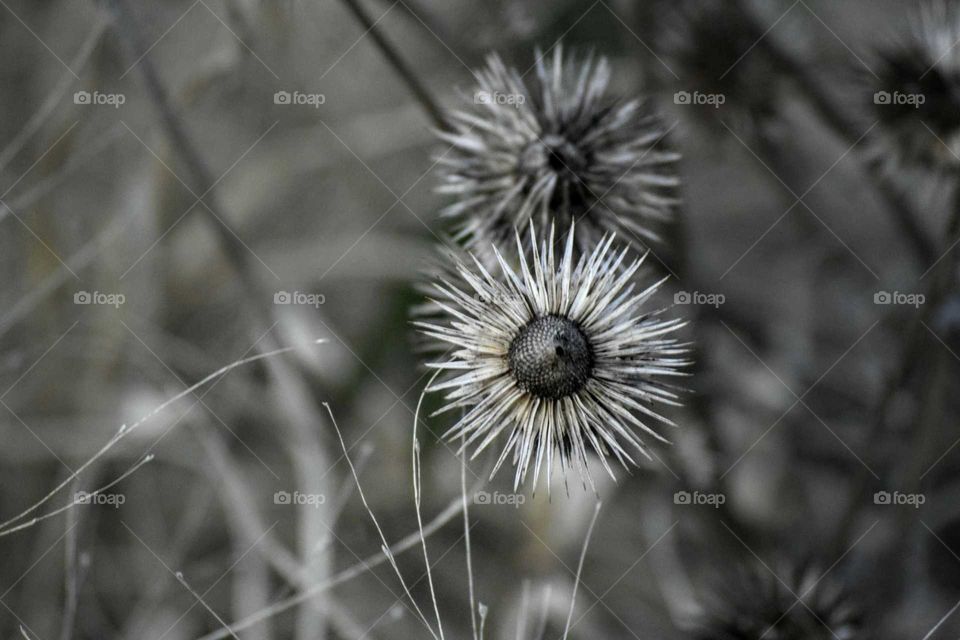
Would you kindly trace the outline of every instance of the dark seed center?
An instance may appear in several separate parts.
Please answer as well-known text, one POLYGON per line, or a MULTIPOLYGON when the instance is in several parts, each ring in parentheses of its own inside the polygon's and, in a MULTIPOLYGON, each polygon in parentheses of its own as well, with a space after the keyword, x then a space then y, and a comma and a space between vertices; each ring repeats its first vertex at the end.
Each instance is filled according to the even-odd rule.
POLYGON ((529 173, 535 174, 545 169, 561 176, 575 176, 584 169, 586 162, 577 146, 562 136, 554 134, 547 134, 540 140, 535 141, 526 148, 522 155, 521 164, 521 169, 529 173))
POLYGON ((591 373, 593 365, 592 349, 586 336, 576 323, 560 316, 550 315, 536 318, 527 324, 513 340, 508 355, 510 369, 520 388, 542 398, 559 399, 575 393, 585 385, 591 373))

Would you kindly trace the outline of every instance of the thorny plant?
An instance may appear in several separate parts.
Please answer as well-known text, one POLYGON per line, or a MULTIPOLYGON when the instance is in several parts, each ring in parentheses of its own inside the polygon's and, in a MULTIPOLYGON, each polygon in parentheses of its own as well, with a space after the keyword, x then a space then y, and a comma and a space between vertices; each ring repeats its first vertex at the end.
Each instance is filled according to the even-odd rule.
MULTIPOLYGON (((450 147, 436 158, 441 168, 440 193, 450 199, 441 216, 451 222, 453 250, 441 249, 443 266, 427 276, 435 293, 414 325, 447 351, 427 364, 433 371, 413 411, 410 469, 417 531, 392 546, 368 498, 331 404, 323 403, 360 499, 379 537, 381 553, 318 583, 296 584, 299 592, 231 625, 210 610, 222 627, 204 638, 231 637, 368 571, 383 561, 389 564, 417 621, 434 640, 448 637, 426 538, 461 515, 472 640, 486 638, 488 611, 477 592, 471 532, 470 497, 481 487, 467 488, 467 463, 499 445, 490 463, 490 479, 508 461, 514 466, 514 491, 545 474, 548 493, 556 473, 567 490, 571 479, 598 494, 581 548, 561 639, 570 637, 584 565, 602 503, 588 465, 594 459, 616 480, 610 457, 628 471, 651 451, 639 434, 666 443, 652 423, 674 424, 664 408, 679 407, 682 389, 667 381, 688 373, 691 348, 674 337, 687 322, 648 308, 667 279, 640 285, 640 270, 648 254, 634 259, 633 249, 661 241, 678 207, 678 157, 647 98, 623 100, 611 94, 611 66, 603 56, 566 54, 560 45, 536 53, 530 81, 494 54, 477 74, 473 103, 444 111, 356 0, 345 0, 435 123, 439 139, 450 147), (457 499, 427 523, 423 516, 421 410, 428 392, 443 392, 445 402, 429 419, 458 413, 445 438, 458 447, 460 484, 457 499), (431 611, 419 602, 396 557, 413 548, 422 554, 431 611)), ((949 178, 956 193, 960 53, 953 52, 960 29, 960 11, 953 3, 926 3, 904 43, 876 52, 873 105, 860 108, 878 119, 868 157, 878 189, 899 206, 888 180, 905 166, 949 178)), ((792 557, 775 571, 756 557, 732 571, 729 582, 698 602, 695 616, 671 615, 679 625, 695 619, 694 638, 860 639, 868 635, 857 597, 841 580, 792 557)), ((736 124, 729 132, 747 131, 757 139, 778 115, 762 78, 776 70, 792 76, 834 129, 845 132, 851 121, 773 41, 763 44, 766 56, 738 70, 727 66, 697 40, 712 39, 731 56, 755 39, 749 10, 737 1, 728 15, 718 2, 695 8, 684 2, 664 38, 667 59, 707 75, 697 84, 734 103, 736 124)), ((238 368, 294 351, 285 347, 268 349, 225 366, 173 396, 133 424, 124 426, 86 461, 32 505, 0 523, 0 539, 24 531, 81 505, 80 499, 49 507, 126 437, 182 399, 238 368)), ((200 188, 212 190, 216 184, 176 115, 155 70, 146 62, 142 70, 175 146, 200 188)), ((900 389, 922 349, 911 339, 872 416, 882 436, 888 397, 900 389)), ((939 305, 955 290, 955 258, 947 256, 952 245, 929 270, 928 298, 939 305)), ((545 593, 540 614, 533 613, 525 586, 516 638, 546 638, 550 593, 545 593)), ((221 231, 220 240, 249 295, 260 289, 235 241, 221 231)), ((929 253, 929 240, 912 225, 909 207, 893 207, 921 257, 929 253)), ((925 391, 935 403, 946 384, 942 350, 925 391)), ((147 454, 114 479, 85 496, 102 495, 154 460, 147 454)), ((3 166, 43 119, 42 114, 0 156, 3 166)), ((960 207, 954 207, 946 227, 950 238, 960 232, 960 207)), ((108 3, 118 20, 130 20, 125 0, 108 3)), ((734 519, 726 528, 755 556, 737 532, 745 526, 734 519)), ((103 29, 100 25, 81 53, 84 59, 103 29)), ((933 418, 922 412, 919 443, 933 418)), ((203 598, 177 573, 181 585, 201 603, 203 598)), ((281 367, 280 379, 293 380, 298 372, 281 367)), ((913 323, 926 325, 933 312, 925 310, 913 323)), ((840 547, 848 540, 848 525, 837 534, 840 547)), ((723 490, 721 475, 710 489, 723 490)))

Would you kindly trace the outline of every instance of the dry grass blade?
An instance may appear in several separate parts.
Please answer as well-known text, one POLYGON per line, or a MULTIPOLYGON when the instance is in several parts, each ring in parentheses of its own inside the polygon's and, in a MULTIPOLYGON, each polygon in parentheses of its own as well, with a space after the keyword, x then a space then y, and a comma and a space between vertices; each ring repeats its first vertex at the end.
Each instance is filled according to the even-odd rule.
MULTIPOLYGON (((233 370, 258 361, 294 351, 298 347, 285 347, 238 360, 215 371, 196 383, 177 393, 131 425, 123 425, 105 445, 42 498, 18 514, 0 524, 0 535, 6 535, 15 530, 21 530, 44 518, 37 518, 27 523, 19 522, 39 509, 66 488, 88 468, 108 453, 116 444, 167 408, 178 401, 233 370)), ((150 455, 139 462, 120 478, 125 477, 150 460, 150 455)), ((324 339, 315 340, 312 344, 322 344, 328 341, 324 339)), ((118 481, 113 481, 108 488, 118 481)))

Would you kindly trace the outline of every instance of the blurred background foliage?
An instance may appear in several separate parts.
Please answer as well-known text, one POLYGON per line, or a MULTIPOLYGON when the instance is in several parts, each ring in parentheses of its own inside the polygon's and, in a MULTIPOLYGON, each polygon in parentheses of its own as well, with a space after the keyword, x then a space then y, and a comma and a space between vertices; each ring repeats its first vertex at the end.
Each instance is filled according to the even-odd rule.
MULTIPOLYGON (((90 504, 0 540, 0 634, 33 638, 196 638, 243 618, 378 553, 381 544, 355 491, 323 402, 331 404, 368 497, 391 542, 414 532, 410 447, 413 413, 426 379, 408 321, 419 273, 447 225, 437 217, 436 142, 428 117, 344 3, 331 0, 186 0, 120 3, 49 0, 5 0, 0 11, 0 168, 0 262, 0 520, 21 512, 91 456, 118 430, 220 366, 275 345, 298 345, 294 354, 238 370, 174 404, 92 466, 70 492, 102 486, 150 452, 157 458, 111 490, 126 497, 120 508, 90 504), (275 492, 323 493, 321 508, 275 504, 275 492), (272 296, 281 291, 322 294, 323 305, 277 305, 272 296), (120 307, 75 304, 77 292, 120 293, 120 307), (275 104, 277 91, 323 94, 323 105, 275 104), (76 104, 77 91, 123 95, 123 105, 76 104), (201 176, 168 121, 180 127, 210 176, 201 176), (148 83, 151 68, 170 104, 166 110, 148 83)), ((617 93, 651 95, 681 153, 684 206, 666 244, 651 246, 651 271, 674 275, 658 302, 669 307, 678 291, 723 294, 720 308, 681 306, 698 359, 686 408, 673 412, 675 446, 619 482, 599 481, 604 504, 583 572, 574 637, 680 637, 717 580, 744 564, 812 563, 846 587, 879 637, 923 637, 960 597, 956 383, 956 341, 957 305, 948 295, 918 329, 913 307, 875 305, 876 291, 925 292, 925 274, 947 246, 952 187, 900 175, 893 200, 861 152, 870 144, 872 90, 859 81, 874 49, 897 39, 916 3, 873 0, 744 3, 756 24, 745 25, 735 3, 599 0, 448 2, 362 0, 364 9, 442 106, 471 98, 473 70, 494 50, 523 72, 533 64, 535 47, 591 49, 610 57, 617 93), (851 140, 826 121, 799 70, 817 80, 823 98, 867 119, 851 140), (922 510, 874 505, 873 492, 912 489, 928 498, 922 510), (675 491, 723 492, 724 508, 676 505, 675 491), (675 104, 675 91, 724 92, 720 109, 675 104), (905 233, 897 201, 904 200, 928 252, 905 233), (709 15, 704 32, 691 31, 683 6, 709 15)), ((560 637, 594 496, 573 485, 569 494, 530 496, 523 506, 473 505, 473 562, 492 637, 514 637, 517 617, 538 615, 545 584, 550 635, 560 637)), ((240 633, 243 638, 424 637, 389 567, 383 564, 240 633)), ((430 537, 435 580, 450 637, 469 634, 462 523, 456 517, 430 537)), ((460 466, 451 446, 424 435, 424 511, 430 520, 459 494, 460 466)), ((422 560, 414 550, 398 557, 419 601, 428 602, 422 560)), ((960 618, 948 618, 934 637, 956 636, 960 618)), ((437 435, 450 423, 446 416, 423 421, 437 435)), ((503 476, 488 491, 512 491, 503 476)), ((440 405, 427 397, 423 416, 440 405)))

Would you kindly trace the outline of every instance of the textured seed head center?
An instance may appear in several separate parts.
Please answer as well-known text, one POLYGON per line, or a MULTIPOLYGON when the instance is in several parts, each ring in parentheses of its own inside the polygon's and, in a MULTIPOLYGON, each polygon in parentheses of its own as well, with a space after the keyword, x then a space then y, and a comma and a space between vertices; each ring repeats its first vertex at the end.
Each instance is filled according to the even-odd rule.
POLYGON ((562 136, 555 134, 547 134, 541 139, 536 140, 525 149, 521 159, 521 168, 528 173, 534 174, 547 170, 562 176, 575 175, 584 170, 586 161, 577 146, 562 136))
POLYGON ((524 390, 540 398, 559 399, 575 393, 585 385, 591 373, 593 365, 593 355, 589 341, 578 325, 569 319, 553 315, 537 317, 526 325, 512 341, 508 355, 510 369, 518 385, 524 390))

